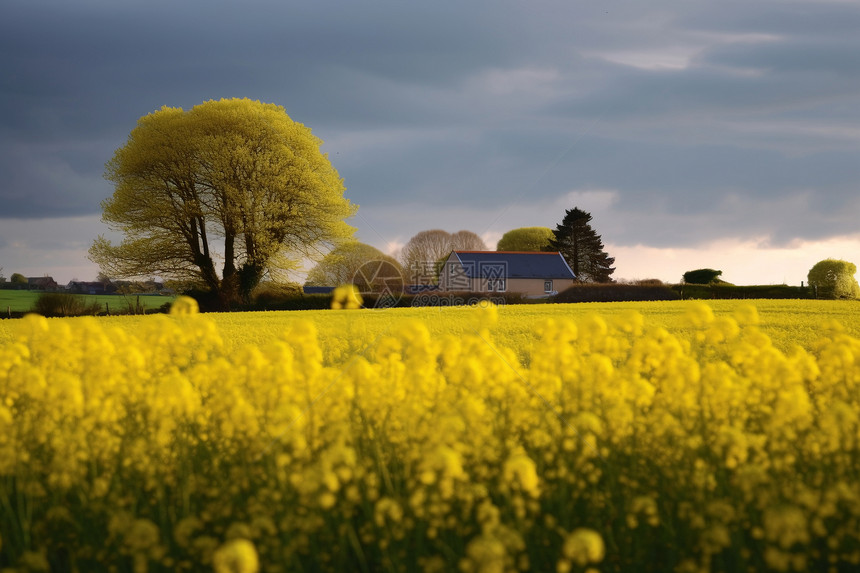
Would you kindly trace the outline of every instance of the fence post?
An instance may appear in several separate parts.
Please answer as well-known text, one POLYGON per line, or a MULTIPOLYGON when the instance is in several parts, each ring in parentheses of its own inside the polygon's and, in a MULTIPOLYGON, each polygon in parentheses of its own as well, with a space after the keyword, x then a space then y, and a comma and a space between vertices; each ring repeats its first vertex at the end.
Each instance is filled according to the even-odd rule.
POLYGON ((106 310, 106 315, 110 315, 109 303, 107 302, 105 302, 106 310))

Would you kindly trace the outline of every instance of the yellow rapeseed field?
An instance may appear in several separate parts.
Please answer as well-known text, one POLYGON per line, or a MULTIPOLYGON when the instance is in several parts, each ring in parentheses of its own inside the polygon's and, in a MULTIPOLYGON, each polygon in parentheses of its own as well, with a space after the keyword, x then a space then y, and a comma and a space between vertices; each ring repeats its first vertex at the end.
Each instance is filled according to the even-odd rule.
POLYGON ((655 303, 362 310, 311 312, 201 315, 190 299, 178 299, 170 316, 46 319, 36 316, 0 322, 0 569, 12 571, 408 571, 482 573, 513 571, 853 571, 860 567, 860 347, 856 302, 655 303))

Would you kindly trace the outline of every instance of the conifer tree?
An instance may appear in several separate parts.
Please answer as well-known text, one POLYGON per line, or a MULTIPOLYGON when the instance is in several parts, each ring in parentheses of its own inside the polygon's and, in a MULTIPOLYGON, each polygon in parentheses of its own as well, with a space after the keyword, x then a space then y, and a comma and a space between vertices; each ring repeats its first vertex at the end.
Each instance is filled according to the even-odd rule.
POLYGON ((616 270, 612 266, 615 260, 606 253, 600 236, 594 230, 589 223, 592 218, 590 213, 575 208, 567 211, 563 220, 553 231, 554 238, 550 240, 548 250, 560 252, 579 280, 586 282, 614 282, 610 275, 616 270))

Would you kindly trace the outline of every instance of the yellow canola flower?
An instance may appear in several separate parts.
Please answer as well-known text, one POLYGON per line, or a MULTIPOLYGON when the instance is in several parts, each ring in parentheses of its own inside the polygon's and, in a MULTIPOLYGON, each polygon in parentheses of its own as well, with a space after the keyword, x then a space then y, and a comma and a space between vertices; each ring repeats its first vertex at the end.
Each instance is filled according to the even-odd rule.
POLYGON ((539 497, 540 493, 540 481, 537 473, 535 464, 523 450, 516 451, 505 461, 503 473, 503 480, 507 483, 516 483, 522 491, 527 493, 533 497, 539 497))
POLYGON ((496 537, 487 533, 483 533, 470 541, 466 548, 466 558, 461 561, 459 566, 462 573, 504 573, 507 552, 504 543, 496 537))
POLYGON ((400 504, 392 498, 385 497, 378 500, 374 509, 374 520, 378 527, 383 527, 387 522, 398 524, 402 521, 404 513, 400 504))
POLYGON ((177 296, 170 308, 170 314, 176 316, 182 316, 195 315, 199 313, 199 306, 196 300, 190 297, 182 295, 183 296, 177 296))
POLYGON ((600 563, 603 559, 605 555, 605 546, 602 538, 598 532, 588 528, 577 528, 566 536, 562 548, 562 552, 565 558, 580 566, 585 566, 591 563, 600 563))
POLYGON ((631 529, 635 529, 639 524, 638 519, 640 516, 645 518, 648 525, 655 527, 659 525, 659 519, 657 503, 651 496, 638 496, 631 502, 630 512, 627 517, 627 522, 631 529))
POLYGON ((480 329, 490 328, 498 323, 498 307, 491 301, 487 300, 483 300, 474 305, 475 309, 475 315, 473 319, 477 328, 480 329))
POLYGON ((148 551, 158 545, 159 541, 159 529, 154 523, 147 519, 135 519, 125 534, 125 544, 134 552, 139 552, 148 551))
MULTIPOLYGON (((368 570, 393 570, 580 571, 625 562, 604 539, 629 540, 631 548, 673 543, 671 570, 710 571, 719 560, 784 570, 852 570, 860 559, 856 478, 860 450, 860 341, 849 334, 854 326, 818 332, 822 339, 791 346, 776 338, 772 307, 761 319, 728 306, 694 310, 692 321, 667 323, 629 311, 592 317, 567 304, 479 309, 395 309, 385 313, 270 313, 62 320, 32 316, 0 326, 15 333, 10 342, 0 339, 0 497, 27 508, 28 532, 3 529, 3 564, 18 569, 58 562, 58 546, 79 561, 81 570, 114 568, 237 571, 266 569, 338 571, 363 558, 368 570), (475 335, 476 315, 485 311, 498 315, 492 331, 483 324, 475 335)), ((816 330, 785 313, 780 318, 801 333, 816 330)))
POLYGON ((215 551, 213 558, 213 565, 215 573, 257 573, 259 570, 259 558, 254 544, 250 541, 246 539, 232 539, 224 544, 215 551))
POLYGON ((736 308, 733 313, 733 316, 739 325, 756 325, 760 324, 761 319, 757 308, 750 304, 744 304, 736 308))
POLYGON ((684 317, 686 323, 690 326, 694 328, 700 329, 710 325, 714 320, 715 316, 712 308, 704 303, 697 302, 690 304, 684 317))
POLYGON ((424 457, 419 468, 419 477, 421 482, 428 485, 436 483, 438 478, 462 479, 466 475, 463 468, 461 454, 452 448, 444 445, 440 445, 429 451, 424 457))
POLYGON ((788 549, 798 543, 804 544, 810 541, 807 516, 801 508, 791 505, 780 505, 766 509, 763 519, 765 536, 770 541, 776 543, 781 549, 788 549))
POLYGON ((332 309, 358 309, 362 307, 363 299, 356 286, 352 285, 341 285, 333 291, 331 306, 332 309))

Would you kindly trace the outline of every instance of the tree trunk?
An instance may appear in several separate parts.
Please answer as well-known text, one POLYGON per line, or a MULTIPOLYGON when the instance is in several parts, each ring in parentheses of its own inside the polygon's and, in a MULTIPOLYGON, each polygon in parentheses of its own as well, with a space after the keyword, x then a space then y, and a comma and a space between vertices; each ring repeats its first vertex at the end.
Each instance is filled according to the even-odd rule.
POLYGON ((263 265, 247 262, 242 267, 239 272, 239 293, 246 304, 250 303, 251 295, 252 291, 259 283, 262 278, 264 271, 263 265))
POLYGON ((219 293, 219 299, 223 310, 229 310, 230 306, 239 300, 240 292, 240 277, 235 266, 235 234, 228 230, 225 234, 224 246, 225 254, 225 259, 221 283, 219 293))

